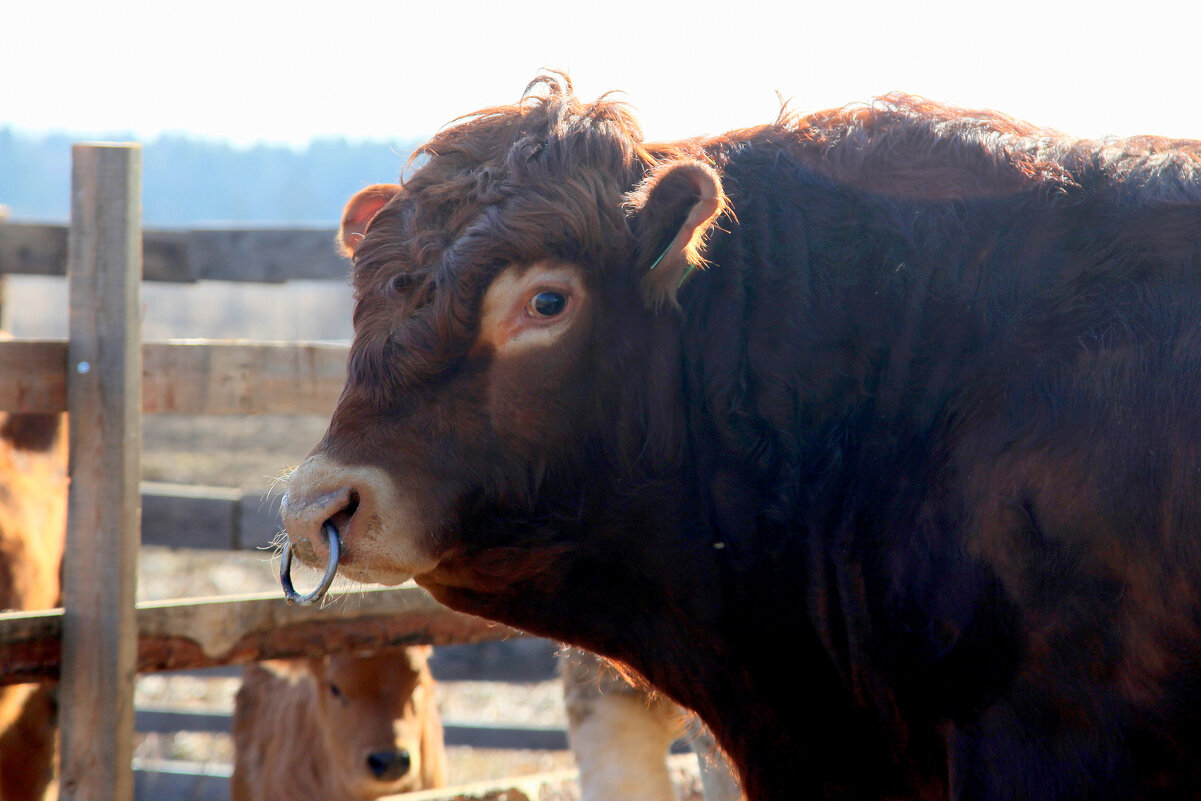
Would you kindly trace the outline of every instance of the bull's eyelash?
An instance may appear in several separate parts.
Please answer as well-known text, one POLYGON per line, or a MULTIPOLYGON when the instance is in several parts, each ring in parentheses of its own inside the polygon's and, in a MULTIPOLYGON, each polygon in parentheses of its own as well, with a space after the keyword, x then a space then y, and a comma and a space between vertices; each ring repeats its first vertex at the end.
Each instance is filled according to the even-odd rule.
POLYGON ((397 297, 406 295, 416 288, 419 288, 425 280, 425 276, 409 272, 400 272, 388 279, 385 288, 385 293, 393 297, 397 297))

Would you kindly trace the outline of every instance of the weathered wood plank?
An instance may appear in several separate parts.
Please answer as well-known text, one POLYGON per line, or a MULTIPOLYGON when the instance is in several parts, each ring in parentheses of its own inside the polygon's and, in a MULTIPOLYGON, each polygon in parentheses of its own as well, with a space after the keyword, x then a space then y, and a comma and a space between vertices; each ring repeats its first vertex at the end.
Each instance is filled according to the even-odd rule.
MULTIPOLYGON (((230 414, 280 413, 293 414, 330 414, 345 381, 346 346, 311 343, 271 343, 188 341, 142 345, 142 410, 148 413, 230 414)), ((0 340, 0 411, 64 411, 66 407, 67 343, 60 341, 0 340)))
MULTIPOLYGON (((448 746, 495 749, 570 750, 566 728, 558 727, 511 726, 492 724, 457 724, 443 719, 443 741, 448 746)), ((198 710, 155 706, 136 709, 136 730, 140 733, 170 733, 179 732, 230 733, 232 728, 232 714, 226 711, 198 710)), ((682 740, 672 746, 688 748, 682 740)))
POLYGON ((37 340, 2 340, 0 344, 0 410, 14 412, 66 412, 67 400, 67 343, 63 341, 37 340))
POLYGON ((226 342, 218 344, 194 341, 165 344, 147 344, 144 350, 143 409, 149 413, 229 414, 277 413, 282 414, 331 413, 345 381, 346 347, 319 344, 226 342))
POLYGON ((7 274, 50 275, 64 275, 67 262, 68 229, 62 225, 23 224, 0 221, 0 273, 7 274))
POLYGON ((189 256, 188 232, 184 231, 143 231, 143 280, 183 283, 189 283, 199 280, 189 256))
POLYGON ((310 279, 347 280, 350 264, 335 251, 335 232, 323 229, 241 230, 196 230, 188 232, 187 255, 190 269, 197 279, 269 282, 310 279))
POLYGON ((63 562, 63 621, 62 672, 59 690, 62 727, 61 797, 78 801, 132 799, 133 785, 130 766, 134 718, 133 699, 137 645, 135 602, 137 552, 139 545, 139 498, 141 423, 139 404, 141 373, 139 316, 141 275, 140 219, 141 151, 139 145, 77 145, 73 147, 72 218, 69 240, 70 341, 67 354, 71 489, 69 497, 67 545, 63 562))
MULTIPOLYGON (((528 801, 532 799, 578 797, 578 769, 571 768, 554 771, 503 778, 441 788, 380 797, 377 801, 528 801)), ((230 768, 212 763, 138 760, 135 764, 138 798, 169 799, 188 799, 192 801, 228 801, 230 768)), ((696 759, 690 753, 687 764, 696 759)))
POLYGON ((135 798, 162 801, 169 799, 185 799, 189 801, 230 801, 229 777, 232 769, 227 765, 188 762, 135 760, 134 765, 135 798))
POLYGON ((143 481, 141 485, 142 527, 142 545, 232 550, 238 548, 240 515, 243 494, 238 488, 203 486, 143 481))
POLYGON ((250 550, 270 547, 281 529, 278 494, 263 498, 253 493, 248 497, 237 488, 207 487, 142 481, 142 545, 165 546, 178 548, 228 550, 250 550))
MULTIPOLYGON (((350 264, 335 251, 335 230, 300 228, 296 229, 146 230, 143 236, 144 280, 173 282, 193 282, 199 280, 252 281, 275 283, 293 280, 346 280, 350 264)), ((67 258, 67 228, 59 225, 0 222, 0 274, 64 275, 67 258)))
MULTIPOLYGON (((520 632, 484 619, 455 612, 437 603, 425 590, 410 586, 397 589, 376 588, 333 594, 326 608, 288 606, 277 592, 240 596, 138 604, 136 618, 138 635, 137 668, 139 672, 203 668, 273 658, 288 658, 420 643, 439 645, 471 643, 522 636, 520 632)), ((0 683, 13 683, 57 677, 64 610, 34 612, 0 613, 0 683)))
POLYGON ((549 797, 558 798, 578 794, 565 792, 568 786, 577 785, 579 777, 578 769, 573 768, 485 781, 431 790, 425 790, 395 795, 381 796, 376 801, 527 801, 549 797))

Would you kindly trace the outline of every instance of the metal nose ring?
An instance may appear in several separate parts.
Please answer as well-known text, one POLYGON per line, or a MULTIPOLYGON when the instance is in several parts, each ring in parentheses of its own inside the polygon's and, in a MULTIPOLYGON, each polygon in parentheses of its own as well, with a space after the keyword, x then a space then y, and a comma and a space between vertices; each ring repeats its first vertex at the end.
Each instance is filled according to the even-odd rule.
POLYGON ((325 573, 316 589, 306 595, 301 595, 295 590, 291 578, 292 546, 290 541, 285 541, 280 568, 280 580, 286 601, 289 605, 308 606, 320 601, 329 589, 336 575, 340 554, 340 535, 332 520, 327 520, 322 527, 322 533, 325 538, 329 551, 329 557, 325 573))

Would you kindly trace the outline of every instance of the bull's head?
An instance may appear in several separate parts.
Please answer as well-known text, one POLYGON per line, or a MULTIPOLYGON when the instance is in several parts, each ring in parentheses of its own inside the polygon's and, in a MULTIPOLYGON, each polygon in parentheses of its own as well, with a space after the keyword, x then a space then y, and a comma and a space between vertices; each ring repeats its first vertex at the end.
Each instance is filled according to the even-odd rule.
POLYGON ((491 112, 443 133, 421 151, 430 159, 403 185, 370 186, 350 201, 344 215, 340 242, 355 262, 355 332, 344 390, 323 440, 288 480, 281 512, 290 544, 301 561, 325 565, 330 531, 341 537, 340 573, 356 580, 392 584, 414 577, 427 586, 489 592, 543 569, 547 556, 575 547, 569 532, 582 514, 594 514, 632 483, 662 482, 679 460, 679 334, 672 310, 680 283, 702 262, 700 245, 726 203, 717 173, 705 163, 677 153, 654 153, 641 146, 634 123, 619 104, 580 105, 571 95, 551 97, 491 112))

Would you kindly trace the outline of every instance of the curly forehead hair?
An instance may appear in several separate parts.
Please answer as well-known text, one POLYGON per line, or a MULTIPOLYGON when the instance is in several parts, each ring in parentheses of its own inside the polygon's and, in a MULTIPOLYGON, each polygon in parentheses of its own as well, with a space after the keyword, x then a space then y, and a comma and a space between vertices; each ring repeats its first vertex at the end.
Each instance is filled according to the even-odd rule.
POLYGON ((652 161, 642 146, 642 131, 627 105, 603 97, 592 103, 580 102, 565 74, 540 75, 527 88, 520 103, 489 108, 461 118, 414 153, 414 159, 429 159, 403 186, 421 219, 414 220, 419 230, 435 223, 453 237, 455 251, 468 251, 477 243, 486 245, 495 258, 508 261, 545 255, 546 251, 570 248, 579 252, 554 254, 585 261, 600 256, 625 227, 622 200, 652 161))
POLYGON ((488 108, 460 118, 416 151, 410 163, 424 161, 404 183, 398 199, 379 213, 355 255, 356 329, 372 328, 372 318, 382 314, 374 300, 382 290, 410 309, 409 320, 399 328, 388 324, 390 344, 383 344, 385 320, 378 320, 374 348, 369 335, 356 346, 371 362, 398 346, 406 354, 398 368, 416 377, 438 371, 470 335, 481 293, 501 265, 555 256, 600 269, 634 247, 622 201, 655 160, 643 146, 641 130, 628 106, 605 98, 582 104, 565 75, 551 74, 534 79, 517 104, 488 108))

